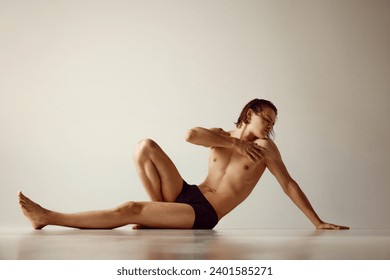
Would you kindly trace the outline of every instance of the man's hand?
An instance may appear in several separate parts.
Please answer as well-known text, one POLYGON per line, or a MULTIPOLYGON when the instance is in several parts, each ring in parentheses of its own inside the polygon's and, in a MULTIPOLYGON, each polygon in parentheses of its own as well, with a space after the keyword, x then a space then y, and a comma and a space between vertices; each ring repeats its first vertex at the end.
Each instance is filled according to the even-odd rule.
MULTIPOLYGON (((238 152, 242 155, 248 157, 251 161, 256 162, 254 161, 262 160, 264 157, 263 153, 262 155, 262 150, 263 148, 257 144, 256 143, 237 139, 236 141, 236 145, 235 145, 238 152)), ((231 136, 229 132, 225 131, 221 128, 210 128, 209 130, 215 133, 225 136, 231 136)))
POLYGON ((238 140, 236 144, 236 148, 238 152, 239 153, 244 156, 248 157, 250 160, 254 162, 262 160, 264 157, 263 152, 262 152, 264 148, 253 142, 246 141, 242 140, 238 140))
POLYGON ((347 230, 350 228, 346 226, 334 225, 336 224, 324 223, 325 222, 321 223, 316 227, 316 229, 323 230, 347 230))

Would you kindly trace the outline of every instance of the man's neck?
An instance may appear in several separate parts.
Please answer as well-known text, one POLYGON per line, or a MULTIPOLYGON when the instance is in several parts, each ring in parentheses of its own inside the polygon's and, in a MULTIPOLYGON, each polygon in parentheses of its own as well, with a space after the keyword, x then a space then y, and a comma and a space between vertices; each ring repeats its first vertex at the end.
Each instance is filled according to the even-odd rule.
POLYGON ((245 141, 254 141, 258 139, 253 133, 249 132, 249 131, 246 124, 243 124, 240 128, 236 128, 236 129, 232 131, 231 135, 234 137, 238 138, 245 141))

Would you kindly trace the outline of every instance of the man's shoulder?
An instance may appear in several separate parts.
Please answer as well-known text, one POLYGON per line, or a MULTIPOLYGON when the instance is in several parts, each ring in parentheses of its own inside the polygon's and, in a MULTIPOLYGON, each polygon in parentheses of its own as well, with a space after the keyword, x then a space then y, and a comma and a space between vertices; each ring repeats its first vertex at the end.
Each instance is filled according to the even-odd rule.
POLYGON ((258 139, 254 141, 256 144, 262 147, 267 148, 272 148, 270 147, 276 148, 276 144, 272 140, 268 138, 263 138, 265 139, 258 139))
POLYGON ((258 139, 254 142, 258 145, 265 149, 263 152, 269 160, 274 159, 272 160, 280 159, 281 157, 279 150, 277 146, 273 140, 266 138, 268 139, 258 139))

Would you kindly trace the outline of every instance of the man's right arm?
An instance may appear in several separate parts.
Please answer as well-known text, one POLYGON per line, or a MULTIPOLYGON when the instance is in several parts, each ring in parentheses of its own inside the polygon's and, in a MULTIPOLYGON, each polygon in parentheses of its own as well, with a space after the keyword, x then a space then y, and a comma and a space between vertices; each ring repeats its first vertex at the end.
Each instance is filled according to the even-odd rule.
POLYGON ((253 142, 246 141, 233 137, 231 137, 229 133, 221 129, 208 129, 200 127, 196 127, 191 129, 187 132, 186 139, 187 142, 197 145, 200 145, 206 147, 220 147, 234 149, 239 153, 247 157, 254 162, 263 159, 262 151, 262 147, 253 142))
POLYGON ((221 129, 208 129, 200 127, 196 127, 189 130, 186 135, 186 141, 193 144, 202 146, 207 147, 219 147, 232 148, 236 145, 239 140, 230 136, 230 134, 221 129))

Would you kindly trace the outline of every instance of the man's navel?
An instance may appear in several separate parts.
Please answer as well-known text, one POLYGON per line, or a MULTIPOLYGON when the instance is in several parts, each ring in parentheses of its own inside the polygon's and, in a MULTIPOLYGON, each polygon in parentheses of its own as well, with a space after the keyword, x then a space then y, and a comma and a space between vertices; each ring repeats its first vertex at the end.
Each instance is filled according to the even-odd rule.
POLYGON ((200 185, 199 188, 201 189, 202 193, 205 193, 210 192, 215 193, 216 191, 216 190, 206 185, 200 185))

